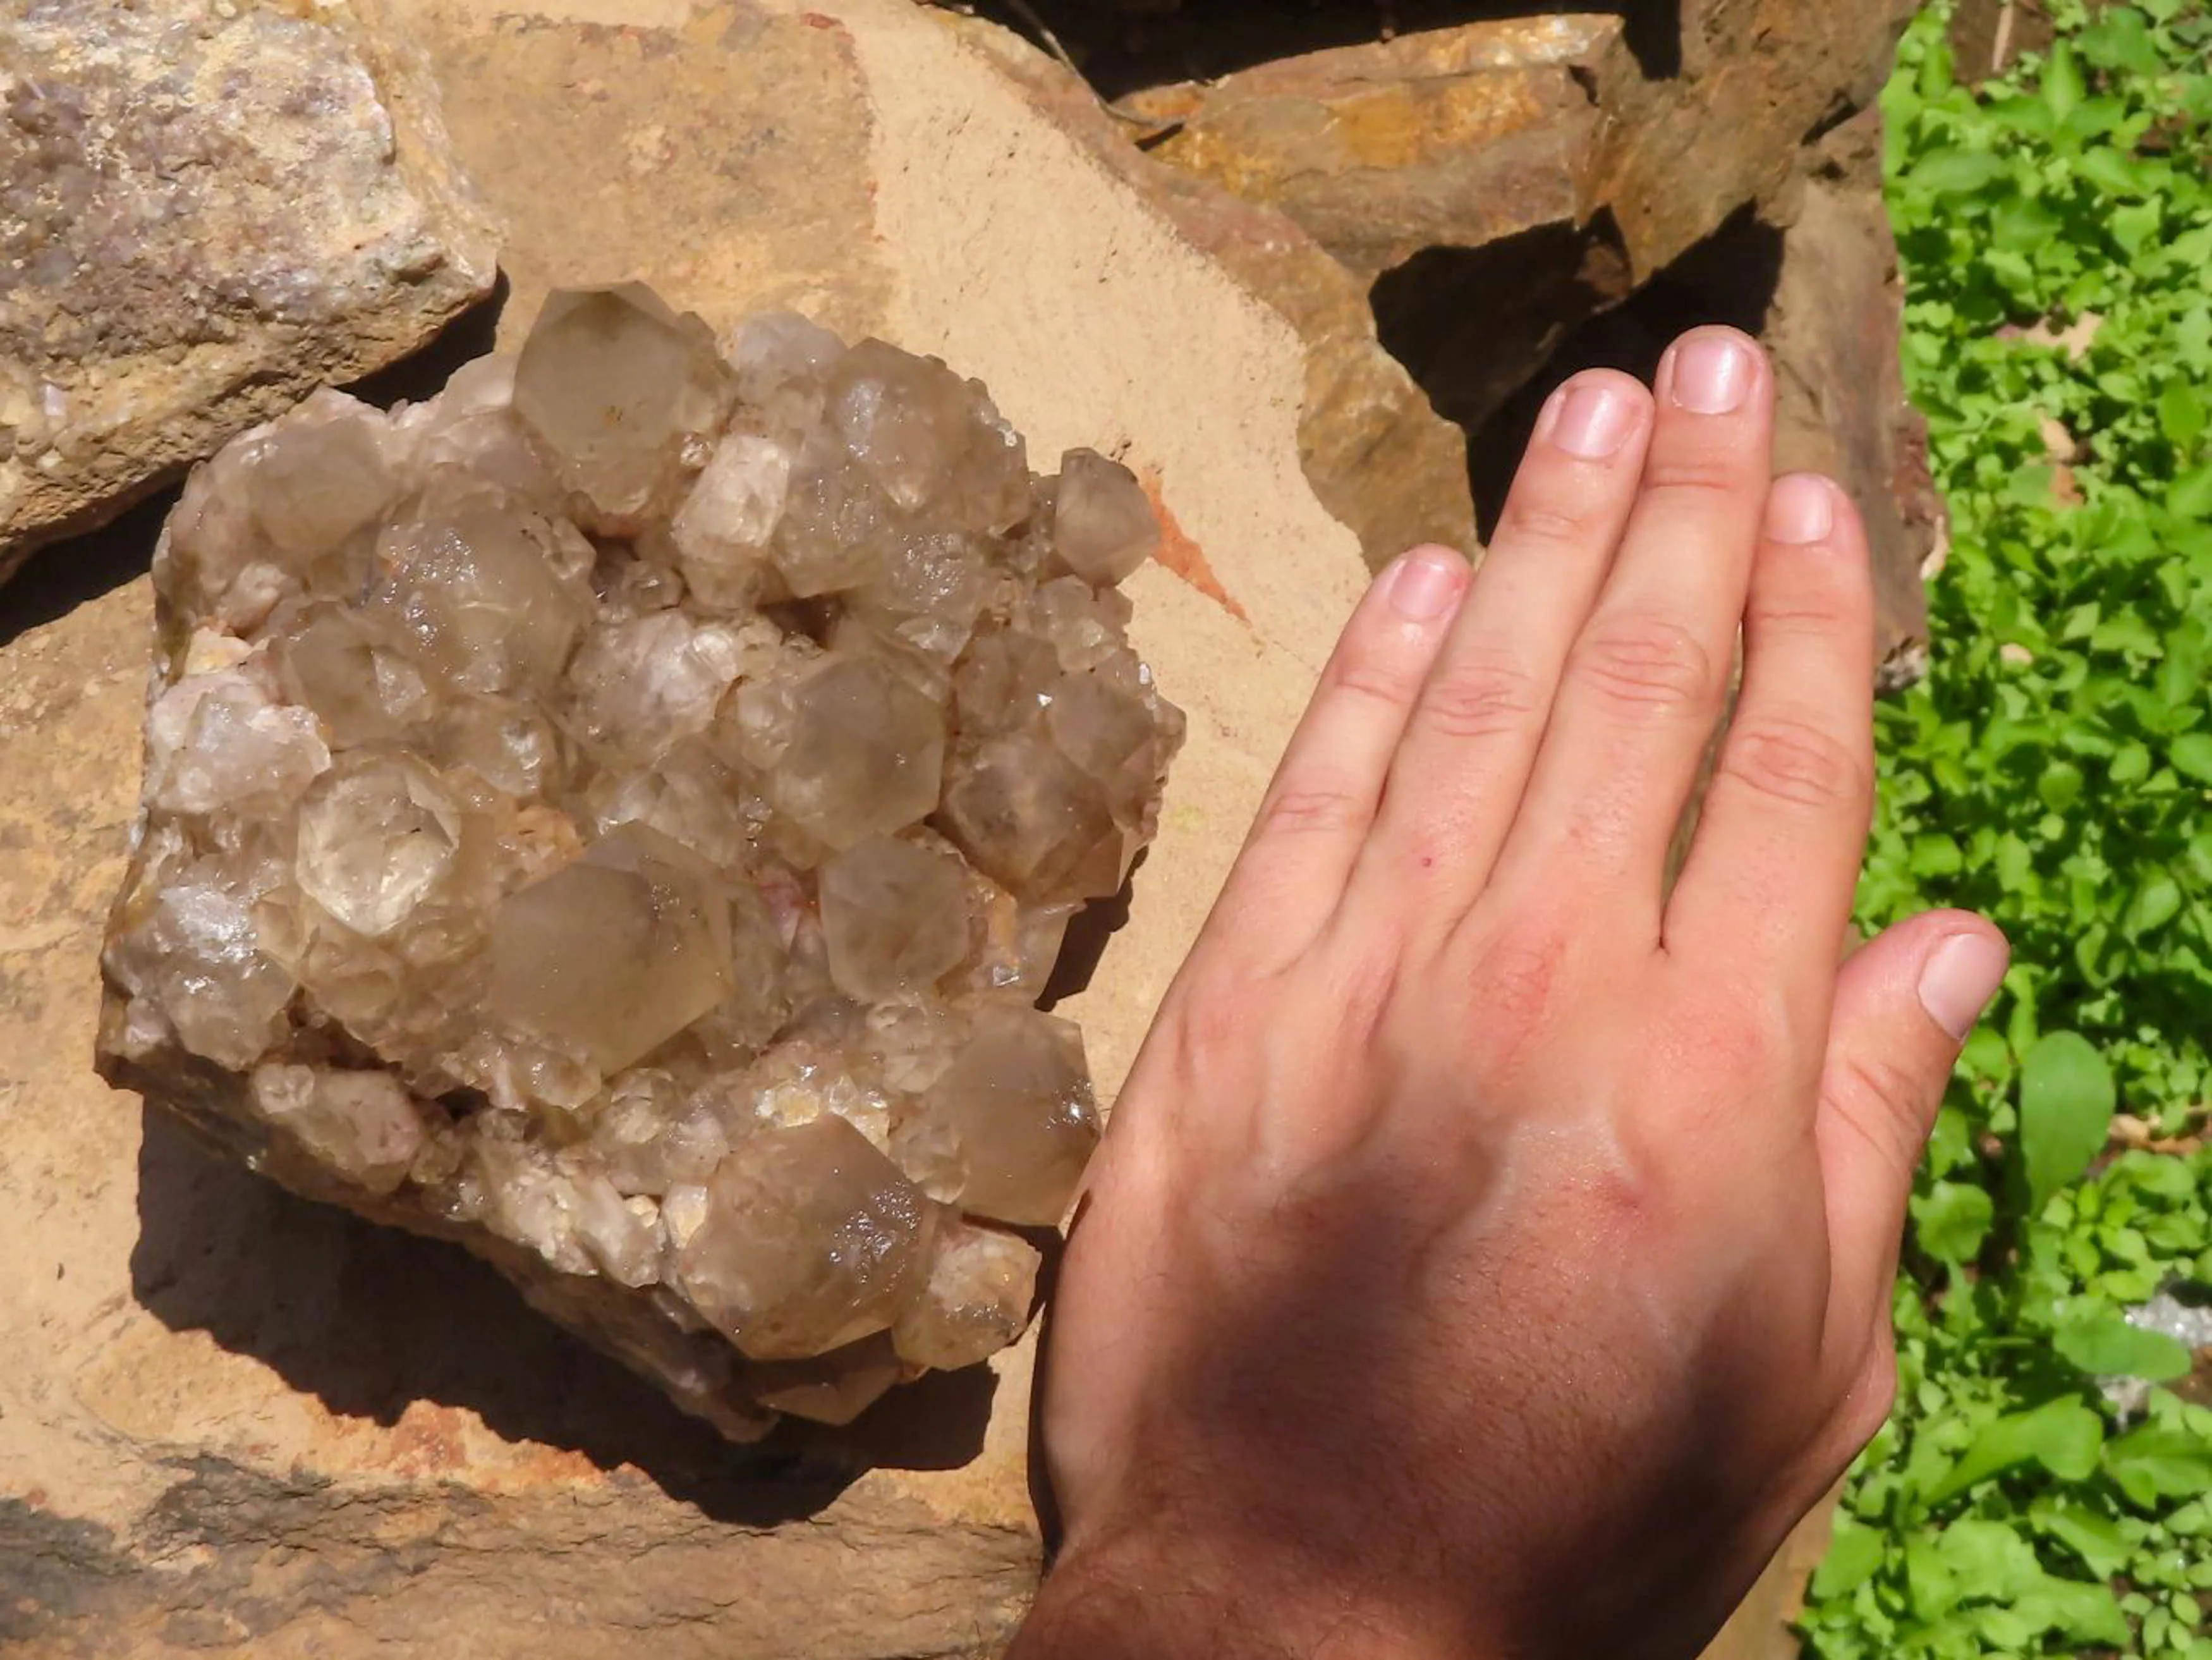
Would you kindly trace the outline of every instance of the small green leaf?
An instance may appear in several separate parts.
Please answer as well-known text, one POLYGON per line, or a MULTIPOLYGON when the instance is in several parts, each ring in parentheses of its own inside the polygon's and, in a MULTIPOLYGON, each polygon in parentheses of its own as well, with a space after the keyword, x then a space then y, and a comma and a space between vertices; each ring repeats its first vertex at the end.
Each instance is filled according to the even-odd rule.
POLYGON ((2052 759, 2044 769, 2037 780, 2037 790, 2044 803, 2054 812, 2063 812, 2081 796, 2085 777, 2081 768, 2069 762, 2052 759))
POLYGON ((2154 868, 2146 876, 2130 903, 2123 927, 2130 938, 2139 938, 2166 924, 2179 912, 2184 899, 2179 885, 2168 872, 2154 868))
POLYGON ((2033 1462, 2066 1481, 2081 1481, 2095 1469, 2103 1440, 2103 1421, 2096 1412, 2073 1397, 2059 1397, 2032 1409, 2007 1415, 1987 1425, 1925 1496, 1929 1505, 1940 1504, 1986 1479, 2021 1463, 2033 1462))
POLYGON ((1978 1254, 1994 1219, 1994 1204, 1989 1193, 1982 1188, 1960 1183, 1936 1182, 1924 1196, 1917 1196, 1910 1202, 1916 1238, 1922 1250, 1940 1261, 1954 1263, 1970 1261, 1978 1254))
POLYGON ((1955 1523, 1945 1530, 1941 1548, 1948 1562, 1962 1577, 1972 1580, 1974 1595, 1984 1597, 2002 1597, 2013 1595, 2044 1577, 2031 1545, 2008 1523, 1969 1519, 1955 1523))
POLYGON ((2047 1577, 2014 1597, 2011 1609, 2029 1626, 2039 1631, 2061 1630, 2078 1644, 2124 1651, 2131 1645, 2135 1637, 2114 1593, 2108 1585, 2063 1580, 2047 1577))
POLYGON ((1910 857, 1911 868, 1917 876, 1939 876, 1954 873, 1964 867, 1964 857, 1956 842, 1937 832, 1916 837, 1910 857))
POLYGON ((1922 157, 1911 168, 1907 177, 1912 185, 1937 195, 1965 195, 1976 193, 2005 172, 2004 162, 1997 156, 1982 149, 1950 149, 1932 151, 1922 157))
POLYGON ((2118 1524, 2107 1516, 2084 1505, 2047 1499, 2037 1501, 2029 1512, 2030 1523, 2074 1553, 2093 1573, 2108 1577, 2119 1572, 2130 1557, 2130 1548, 2118 1524))
POLYGON ((2078 1178, 2104 1146, 2118 1098, 2110 1067, 2097 1049, 2075 1031, 2062 1031, 2045 1034, 2023 1055, 2020 1089, 2021 1147, 2029 1188, 2031 1211, 2039 1211, 2051 1195, 2078 1178))
POLYGON ((2212 1443, 2177 1424, 2150 1422, 2106 1446, 2103 1468, 2130 1500, 2144 1509, 2154 1508, 2160 1499, 2194 1497, 2212 1487, 2212 1443))
POLYGON ((2066 1360, 2094 1377, 2130 1377, 2165 1383, 2188 1375, 2193 1367, 2191 1350, 2172 1337, 2130 1324, 2115 1310, 2092 1307, 2075 1313, 2058 1326, 2053 1345, 2066 1360))
POLYGON ((2041 85, 2042 100, 2056 120, 2063 121, 2081 102, 2086 93, 2081 73, 2069 44, 2063 39, 2055 44, 2044 69, 2041 85))
POLYGON ((2212 783, 2212 733, 2190 733, 2177 738, 2169 748, 2168 757, 2177 771, 2200 782, 2212 783))
POLYGON ((2180 476, 2167 492, 2166 501, 2166 509, 2178 518, 2191 520, 2212 517, 2212 463, 2208 463, 2180 476))
POLYGON ((1873 1577, 1881 1566, 1885 1553, 1882 1533, 1856 1523, 1848 1517, 1838 1517, 1830 1548, 1812 1579, 1813 1594, 1823 1598, 1844 1595, 1873 1577))
POLYGON ((2186 381, 2178 380, 2169 382, 2159 398, 2156 410, 2162 432, 2177 447, 2186 451, 2204 431, 2208 418, 2203 402, 2195 389, 2186 381))

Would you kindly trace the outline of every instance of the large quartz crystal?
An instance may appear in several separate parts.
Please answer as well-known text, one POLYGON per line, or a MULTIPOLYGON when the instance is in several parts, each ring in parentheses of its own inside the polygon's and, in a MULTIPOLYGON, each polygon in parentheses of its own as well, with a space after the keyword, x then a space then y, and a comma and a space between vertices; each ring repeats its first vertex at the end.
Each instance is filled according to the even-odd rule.
POLYGON ((471 1244, 515 1279, 532 1301, 628 1359, 734 1436, 760 1433, 781 1410, 842 1423, 905 1375, 973 1364, 1013 1340, 1030 1317, 1039 1255, 1018 1231, 1059 1222, 1098 1132, 1079 1032, 1035 1007, 1073 912, 1116 891, 1153 824, 1183 722, 1127 645, 1121 581, 1158 539, 1151 506, 1127 470, 1088 450, 1042 479, 979 384, 874 339, 850 346, 795 315, 757 316, 724 341, 636 286, 555 295, 517 357, 469 365, 435 400, 386 413, 329 392, 231 444, 193 476, 156 555, 162 660, 149 713, 144 823, 110 933, 103 1064, 300 1191, 471 1244))

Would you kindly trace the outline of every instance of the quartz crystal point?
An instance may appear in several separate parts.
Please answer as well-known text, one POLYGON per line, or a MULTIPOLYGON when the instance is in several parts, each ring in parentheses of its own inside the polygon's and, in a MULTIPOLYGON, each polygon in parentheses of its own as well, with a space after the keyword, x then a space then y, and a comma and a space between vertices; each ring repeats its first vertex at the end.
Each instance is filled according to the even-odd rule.
POLYGON ((517 357, 469 364, 436 399, 386 413, 329 392, 227 447, 192 477, 155 556, 162 659, 149 709, 144 820, 108 939, 102 1064, 300 1192, 471 1245, 560 1317, 738 1438, 759 1435, 784 1412, 840 1424, 921 1370, 972 1365, 1016 1339, 1030 1319, 1040 1257, 1017 1229, 1058 1224, 1099 1132, 1078 1029, 1034 1009, 1073 910, 1117 889, 1155 821, 1183 722, 1129 648, 1121 581, 1158 544, 1158 520, 1133 474, 1087 449, 1042 480, 981 387, 936 362, 775 313, 723 337, 631 285, 553 295, 517 357))

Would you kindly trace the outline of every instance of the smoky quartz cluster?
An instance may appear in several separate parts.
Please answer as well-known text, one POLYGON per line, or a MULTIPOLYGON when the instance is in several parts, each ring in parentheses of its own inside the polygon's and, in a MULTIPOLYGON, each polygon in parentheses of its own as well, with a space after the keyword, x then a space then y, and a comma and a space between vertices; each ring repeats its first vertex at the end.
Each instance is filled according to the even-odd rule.
POLYGON ((548 1310, 626 1358, 733 1436, 758 1434, 781 1413, 843 1422, 903 1376, 975 1363, 1013 1340, 1029 1317, 1039 1255, 1018 1231, 1058 1223, 1098 1131, 1079 1032, 1035 1006, 1072 914, 1118 888, 1155 819, 1183 721, 1129 647, 1121 581, 1156 546, 1157 518, 1130 471, 1085 449, 1042 478, 982 388, 934 360, 768 313, 722 337, 635 286, 555 294, 517 356, 469 364, 435 399, 386 412, 332 392, 235 441, 192 476, 156 555, 161 649, 149 711, 143 822, 106 951, 104 1065, 296 1189, 477 1248, 548 1310))

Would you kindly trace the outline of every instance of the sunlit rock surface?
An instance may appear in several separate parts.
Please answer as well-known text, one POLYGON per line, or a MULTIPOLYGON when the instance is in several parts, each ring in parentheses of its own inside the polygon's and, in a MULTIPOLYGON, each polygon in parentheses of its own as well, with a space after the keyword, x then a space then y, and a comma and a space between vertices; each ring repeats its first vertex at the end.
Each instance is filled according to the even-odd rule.
POLYGON ((555 295, 517 359, 471 363, 437 399, 386 414, 331 392, 234 441, 194 475, 156 555, 163 660, 149 707, 144 821, 109 936, 103 1064, 295 1189, 478 1249, 544 1308, 623 1355, 734 1436, 761 1432, 781 1411, 843 1423, 905 1376, 974 1364, 1013 1340, 1029 1318, 1039 1258, 1015 1230, 1059 1222, 1098 1133, 1079 1032, 1034 1006, 1073 911, 1116 891, 1153 825, 1183 722, 1128 647, 1121 581, 1152 551, 1158 526, 1133 476, 1083 449, 1042 479, 979 384, 876 340, 848 345, 796 316, 759 316, 726 339, 630 286, 555 295))

